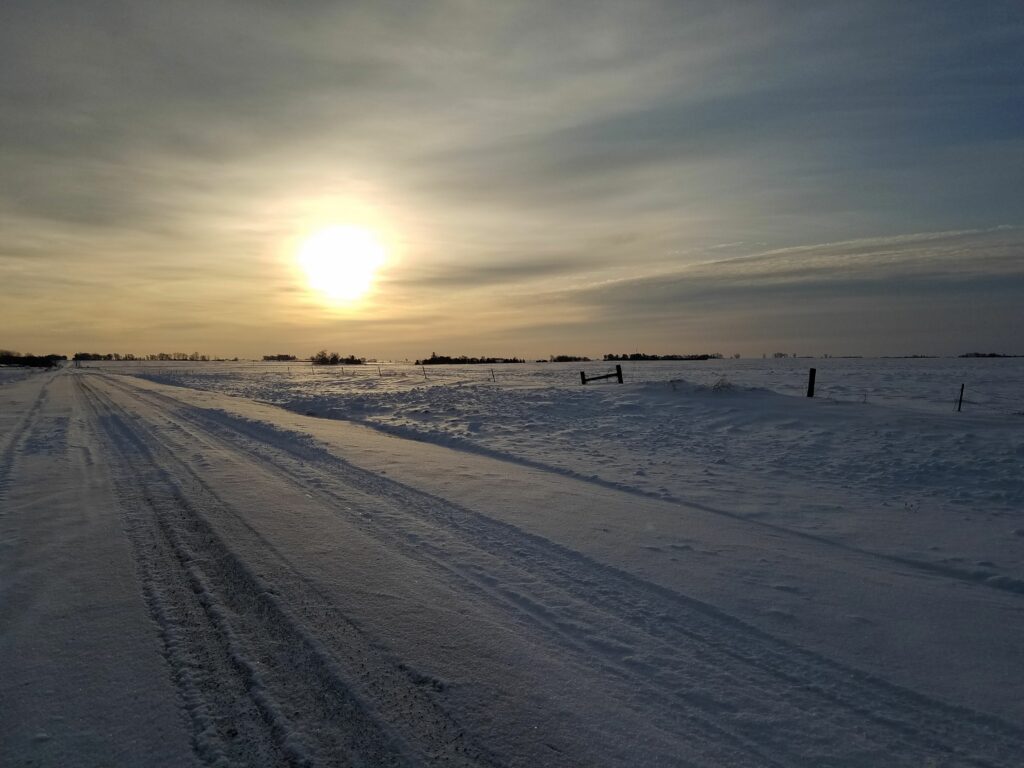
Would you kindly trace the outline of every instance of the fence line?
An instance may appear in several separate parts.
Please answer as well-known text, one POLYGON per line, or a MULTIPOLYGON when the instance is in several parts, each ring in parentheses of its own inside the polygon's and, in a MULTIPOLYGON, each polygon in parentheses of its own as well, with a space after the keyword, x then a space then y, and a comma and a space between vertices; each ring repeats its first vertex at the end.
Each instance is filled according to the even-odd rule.
MULTIPOLYGON (((410 363, 371 363, 360 365, 314 366, 307 362, 82 361, 79 367, 123 374, 187 376, 278 377, 297 385, 304 380, 324 384, 377 380, 399 387, 473 385, 543 387, 579 387, 579 363, 414 366, 410 363)), ((959 364, 951 358, 949 366, 916 371, 891 367, 886 363, 854 368, 833 368, 819 360, 814 400, 818 402, 887 404, 936 412, 957 410, 961 384, 965 385, 962 406, 963 415, 976 414, 1024 416, 1024 369, 959 364)), ((791 368, 771 362, 761 366, 738 366, 719 361, 667 363, 629 362, 621 367, 631 385, 649 385, 661 382, 685 382, 717 391, 743 389, 764 389, 788 396, 804 396, 808 381, 806 362, 791 368)))

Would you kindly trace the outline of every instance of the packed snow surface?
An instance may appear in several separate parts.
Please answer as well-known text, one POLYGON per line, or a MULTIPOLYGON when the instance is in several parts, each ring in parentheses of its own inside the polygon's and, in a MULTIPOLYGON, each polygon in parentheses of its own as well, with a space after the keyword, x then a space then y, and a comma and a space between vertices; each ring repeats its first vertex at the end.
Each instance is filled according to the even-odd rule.
POLYGON ((913 551, 930 559, 984 569, 978 561, 999 560, 1012 576, 1022 578, 1019 520, 1015 513, 1024 507, 1024 359, 785 359, 625 363, 623 385, 607 381, 580 386, 579 368, 596 375, 612 369, 609 363, 426 367, 368 365, 342 368, 289 365, 216 366, 161 369, 143 365, 138 374, 155 381, 216 391, 279 405, 299 413, 361 423, 390 433, 540 467, 655 497, 718 506, 730 512, 839 536, 846 540, 913 551), (817 368, 815 399, 806 399, 808 368, 817 368), (956 411, 961 384, 966 385, 962 411, 956 411))
POLYGON ((106 364, 0 378, 0 760, 0 765, 1018 766, 1024 750, 1024 403, 1024 360, 826 360, 625 363, 625 383, 580 384, 579 371, 605 373, 609 363, 417 368, 393 364, 318 369, 298 364, 106 364), (816 398, 803 397, 810 366, 818 368, 816 398))

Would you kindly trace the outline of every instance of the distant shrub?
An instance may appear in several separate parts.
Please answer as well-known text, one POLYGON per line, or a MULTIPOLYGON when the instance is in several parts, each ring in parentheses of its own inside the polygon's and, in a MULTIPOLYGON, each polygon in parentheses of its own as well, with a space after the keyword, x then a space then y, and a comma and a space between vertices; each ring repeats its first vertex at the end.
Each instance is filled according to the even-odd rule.
POLYGON ((329 353, 325 350, 321 350, 311 357, 312 365, 360 365, 366 362, 364 358, 358 358, 353 355, 342 357, 336 352, 329 353))

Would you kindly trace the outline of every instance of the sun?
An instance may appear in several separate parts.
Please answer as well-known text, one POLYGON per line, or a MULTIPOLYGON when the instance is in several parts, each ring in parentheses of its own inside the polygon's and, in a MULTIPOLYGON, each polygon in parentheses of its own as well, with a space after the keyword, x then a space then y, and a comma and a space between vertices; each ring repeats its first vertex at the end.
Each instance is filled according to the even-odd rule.
POLYGON ((318 230, 303 241, 298 251, 297 260, 306 277, 309 287, 336 303, 351 303, 362 299, 372 288, 376 273, 385 261, 385 249, 375 234, 371 230, 349 225, 335 225, 318 230))

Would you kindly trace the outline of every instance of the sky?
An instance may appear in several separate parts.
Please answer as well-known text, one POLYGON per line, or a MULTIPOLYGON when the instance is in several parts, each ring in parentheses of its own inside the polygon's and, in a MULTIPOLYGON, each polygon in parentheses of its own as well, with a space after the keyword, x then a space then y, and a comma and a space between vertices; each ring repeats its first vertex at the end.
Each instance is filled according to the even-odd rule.
POLYGON ((330 350, 387 360, 449 354, 545 357, 552 354, 654 353, 955 354, 972 351, 1024 352, 1024 3, 1014 2, 473 2, 117 2, 6 0, 0 7, 0 347, 35 353, 193 351, 231 357, 330 350), (305 275, 299 257, 310 236, 339 225, 369 234, 384 254, 369 294, 340 302, 305 275))

